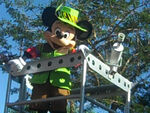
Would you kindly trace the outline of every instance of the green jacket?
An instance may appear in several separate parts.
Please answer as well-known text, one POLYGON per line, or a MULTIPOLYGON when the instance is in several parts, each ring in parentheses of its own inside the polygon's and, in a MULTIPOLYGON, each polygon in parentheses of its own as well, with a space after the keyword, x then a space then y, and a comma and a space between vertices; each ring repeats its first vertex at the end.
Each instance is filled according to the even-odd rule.
MULTIPOLYGON (((70 69, 66 68, 62 67, 64 68, 59 68, 51 71, 38 73, 33 75, 32 80, 31 78, 31 83, 34 84, 43 84, 47 82, 48 81, 54 86, 55 86, 66 89, 71 90, 72 83, 70 77, 70 69)), ((41 56, 40 54, 40 57, 41 59, 50 58, 64 55, 60 53, 56 50, 52 50, 52 48, 46 44, 46 47, 44 43, 44 45, 41 45, 36 48, 40 51, 41 56), (48 52, 47 50, 48 48, 48 52)))

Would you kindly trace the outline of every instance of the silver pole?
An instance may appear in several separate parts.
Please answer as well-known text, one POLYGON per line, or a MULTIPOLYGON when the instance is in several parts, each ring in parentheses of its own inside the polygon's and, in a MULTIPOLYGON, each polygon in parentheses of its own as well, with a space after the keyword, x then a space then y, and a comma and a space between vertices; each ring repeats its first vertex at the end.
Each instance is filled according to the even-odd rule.
MULTIPOLYGON (((26 90, 25 81, 24 77, 19 78, 21 79, 20 87, 19 96, 19 102, 24 101, 25 100, 25 96, 26 90)), ((21 113, 23 111, 24 107, 22 106, 19 107, 19 112, 21 113)))
POLYGON ((124 111, 124 113, 130 113, 130 106, 131 94, 131 89, 130 89, 127 94, 126 105, 124 111))
POLYGON ((83 66, 82 80, 81 78, 82 81, 80 95, 81 95, 80 100, 80 112, 78 113, 83 113, 84 108, 84 104, 85 92, 85 85, 86 81, 87 67, 87 63, 86 59, 84 59, 83 66))
POLYGON ((6 94, 5 105, 4 109, 4 113, 8 113, 8 110, 7 103, 9 103, 10 93, 11 85, 12 79, 11 75, 8 75, 7 89, 6 94))

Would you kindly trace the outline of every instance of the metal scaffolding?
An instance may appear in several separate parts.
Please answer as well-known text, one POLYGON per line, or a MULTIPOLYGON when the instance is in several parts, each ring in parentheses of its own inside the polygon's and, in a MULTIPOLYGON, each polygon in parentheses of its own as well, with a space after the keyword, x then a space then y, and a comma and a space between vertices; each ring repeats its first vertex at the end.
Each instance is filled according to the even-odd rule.
POLYGON ((125 109, 125 113, 129 113, 130 111, 130 100, 132 85, 132 83, 117 72, 112 72, 110 66, 104 63, 91 54, 90 50, 84 45, 79 46, 80 50, 81 51, 63 56, 55 57, 55 58, 39 60, 27 62, 21 70, 22 71, 14 71, 10 69, 8 70, 9 74, 7 90, 6 99, 5 109, 4 113, 8 113, 8 108, 14 109, 20 113, 28 113, 23 109, 23 105, 31 104, 32 103, 49 101, 63 99, 79 99, 80 101, 80 113, 84 113, 84 105, 85 99, 98 106, 112 113, 116 112, 115 111, 106 107, 106 106, 101 103, 96 101, 96 97, 100 99, 112 96, 121 95, 126 96, 127 94, 127 99, 125 109), (40 72, 53 70, 62 67, 72 67, 81 63, 82 65, 82 71, 81 75, 82 75, 81 83, 81 87, 77 89, 73 89, 70 96, 63 96, 44 99, 30 100, 26 100, 26 89, 24 76, 27 74, 31 74, 40 72), (87 72, 88 67, 89 68, 97 73, 98 73, 99 76, 103 76, 106 80, 110 81, 113 85, 109 85, 97 87, 85 87, 87 72), (18 101, 14 102, 10 102, 10 96, 11 84, 12 80, 17 80, 14 78, 19 78, 20 80, 20 86, 19 97, 18 101), (90 96, 85 94, 90 93, 90 96), (95 90, 97 93, 97 95, 95 95, 95 90))

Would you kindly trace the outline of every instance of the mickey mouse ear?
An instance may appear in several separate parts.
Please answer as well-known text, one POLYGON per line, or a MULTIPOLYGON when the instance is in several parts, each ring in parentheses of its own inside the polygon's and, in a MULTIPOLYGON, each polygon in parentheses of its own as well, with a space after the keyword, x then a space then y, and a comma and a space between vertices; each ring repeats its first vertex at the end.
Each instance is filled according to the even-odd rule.
POLYGON ((92 28, 93 30, 92 25, 92 24, 85 20, 81 21, 80 21, 76 24, 82 27, 88 31, 85 32, 77 29, 76 33, 77 31, 77 39, 81 40, 85 40, 88 39, 92 32, 92 28))
POLYGON ((55 13, 56 8, 52 7, 49 7, 45 8, 42 14, 42 18, 43 24, 44 25, 51 28, 52 24, 57 20, 57 16, 56 18, 55 13))

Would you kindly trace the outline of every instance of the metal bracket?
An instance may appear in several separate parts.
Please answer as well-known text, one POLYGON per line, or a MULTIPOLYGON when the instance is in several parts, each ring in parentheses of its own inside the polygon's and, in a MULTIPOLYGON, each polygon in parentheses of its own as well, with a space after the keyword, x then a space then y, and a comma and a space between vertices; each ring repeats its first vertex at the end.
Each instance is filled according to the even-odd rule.
POLYGON ((84 57, 81 51, 79 51, 79 52, 71 54, 70 54, 63 56, 55 57, 50 59, 46 59, 35 61, 27 62, 26 64, 21 71, 15 72, 17 71, 13 71, 9 72, 11 75, 18 76, 29 74, 41 72, 53 70, 61 67, 72 67, 76 65, 81 63, 82 60, 83 62, 84 57))
POLYGON ((85 45, 81 45, 80 48, 84 55, 84 56, 86 59, 90 68, 99 74, 112 83, 116 85, 122 89, 127 92, 130 90, 131 90, 132 86, 132 82, 131 82, 127 79, 122 76, 118 73, 116 71, 112 76, 110 73, 110 68, 109 66, 105 64, 101 61, 91 54, 90 55, 90 50, 85 45))

